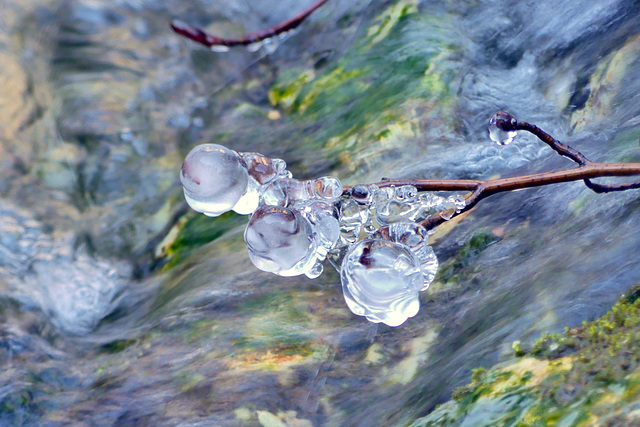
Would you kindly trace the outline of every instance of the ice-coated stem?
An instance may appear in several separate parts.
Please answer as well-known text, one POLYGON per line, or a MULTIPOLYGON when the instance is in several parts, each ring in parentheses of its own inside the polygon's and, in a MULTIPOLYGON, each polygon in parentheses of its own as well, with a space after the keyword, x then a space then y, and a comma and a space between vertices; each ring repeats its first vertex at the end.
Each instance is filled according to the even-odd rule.
MULTIPOLYGON (((381 188, 384 187, 410 185, 415 186, 418 191, 457 191, 466 190, 471 192, 465 198, 466 203, 465 207, 454 212, 443 211, 438 215, 433 215, 420 223, 424 228, 431 229, 455 216, 470 210, 481 200, 491 195, 499 193, 553 184, 584 180, 586 186, 597 193, 602 193, 627 190, 640 188, 640 180, 616 184, 600 184, 592 182, 592 178, 640 175, 640 163, 602 163, 589 161, 583 154, 571 147, 558 141, 535 125, 525 122, 519 122, 511 115, 500 111, 492 117, 490 124, 505 132, 512 132, 520 130, 529 132, 533 134, 559 154, 570 159, 578 164, 576 168, 536 174, 488 180, 440 179, 385 179, 373 184, 381 188)), ((345 195, 349 192, 351 187, 345 185, 344 189, 345 195)))
POLYGON ((245 46, 270 38, 294 29, 300 25, 303 21, 315 11, 329 0, 317 0, 309 7, 291 18, 280 23, 268 29, 250 33, 240 38, 234 39, 229 39, 211 35, 197 27, 175 20, 171 24, 171 28, 177 33, 194 41, 210 48, 218 46, 226 47, 245 46))

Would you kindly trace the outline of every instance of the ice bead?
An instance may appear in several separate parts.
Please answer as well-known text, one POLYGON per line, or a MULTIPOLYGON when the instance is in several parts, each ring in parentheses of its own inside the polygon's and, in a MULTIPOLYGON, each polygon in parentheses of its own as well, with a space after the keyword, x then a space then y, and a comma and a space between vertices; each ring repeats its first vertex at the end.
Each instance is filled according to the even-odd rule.
POLYGON ((367 205, 371 204, 373 201, 373 197, 378 188, 377 186, 371 184, 371 185, 358 184, 353 186, 350 193, 353 200, 360 204, 367 205))
POLYGON ((517 124, 516 118, 507 113, 503 112, 498 112, 491 117, 488 128, 488 132, 490 139, 500 145, 509 145, 517 134, 516 130, 512 128, 517 124))
POLYGON ((423 275, 423 285, 421 291, 426 290, 433 281, 437 272, 439 265, 438 260, 432 248, 428 244, 428 232, 424 227, 416 223, 410 222, 399 222, 379 228, 371 237, 374 238, 382 239, 401 244, 409 248, 416 258, 421 271, 423 275))
POLYGON ((232 209, 245 193, 247 189, 249 178, 244 162, 236 152, 220 145, 214 144, 203 144, 192 149, 186 157, 181 168, 180 180, 184 188, 185 199, 192 209, 210 216, 216 216, 232 209))
POLYGON ((269 206, 263 206, 253 213, 245 231, 245 241, 247 245, 250 258, 254 265, 261 270, 274 273, 283 276, 292 276, 304 274, 312 269, 316 262, 315 253, 317 245, 314 238, 311 224, 297 211, 285 207, 269 206))
POLYGON ((384 323, 390 326, 398 326, 417 314, 420 305, 418 295, 423 286, 423 276, 417 259, 407 246, 382 239, 365 239, 352 246, 344 257, 341 267, 341 280, 345 300, 351 311, 355 314, 364 316, 370 321, 376 323, 384 323))
POLYGON ((301 202, 322 201, 330 203, 337 202, 341 196, 343 188, 341 183, 337 178, 331 177, 322 177, 314 180, 302 181, 294 179, 282 179, 275 183, 279 185, 281 191, 286 197, 286 205, 289 206, 301 202))
POLYGON ((305 206, 301 213, 310 222, 313 232, 313 236, 315 243, 315 249, 313 256, 316 260, 315 265, 310 269, 304 271, 305 275, 310 278, 317 278, 323 271, 322 264, 331 250, 335 247, 340 235, 340 225, 339 227, 337 208, 335 205, 323 202, 315 202, 305 206))
POLYGON ((286 162, 281 159, 272 159, 259 153, 250 152, 248 153, 240 153, 240 155, 243 159, 245 161, 248 173, 259 185, 265 185, 270 183, 286 173, 286 162))

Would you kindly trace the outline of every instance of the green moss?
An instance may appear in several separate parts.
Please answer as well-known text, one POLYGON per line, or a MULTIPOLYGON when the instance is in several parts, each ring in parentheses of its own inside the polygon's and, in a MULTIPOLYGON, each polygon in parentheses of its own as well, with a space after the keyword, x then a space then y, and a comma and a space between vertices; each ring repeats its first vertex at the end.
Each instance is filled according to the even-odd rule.
POLYGON ((323 146, 345 158, 362 144, 370 144, 381 136, 398 129, 397 125, 422 119, 429 115, 446 122, 453 103, 445 101, 451 94, 450 85, 456 74, 445 65, 447 58, 456 48, 449 44, 449 18, 445 15, 417 14, 417 1, 399 0, 385 9, 368 28, 367 34, 351 46, 342 59, 320 71, 302 70, 281 75, 268 93, 272 104, 295 116, 295 121, 304 127, 319 120, 329 124, 310 135, 306 132, 300 132, 306 146, 319 148, 323 146), (431 28, 430 37, 424 37, 424 27, 431 28))
POLYGON ((242 337, 234 341, 234 346, 244 349, 275 349, 282 353, 299 354, 307 355, 311 350, 311 332, 310 323, 312 319, 308 313, 305 300, 297 292, 291 294, 275 292, 275 293, 244 301, 238 310, 242 312, 251 313, 251 318, 246 326, 246 330, 242 337))
POLYGON ((566 329, 564 333, 542 335, 528 350, 519 342, 514 343, 514 349, 520 358, 489 370, 479 369, 473 371, 471 384, 456 389, 452 400, 439 407, 431 414, 415 422, 413 426, 450 425, 508 425, 521 426, 568 425, 572 426, 597 425, 612 421, 616 425, 627 425, 634 420, 633 411, 640 397, 640 355, 636 352, 640 345, 640 286, 636 286, 624 296, 602 317, 592 322, 586 322, 579 328, 566 329))
POLYGON ((211 242, 218 238, 230 230, 237 227, 246 222, 246 217, 230 212, 225 213, 216 218, 212 218, 192 211, 189 211, 177 225, 177 237, 165 248, 164 255, 166 260, 165 269, 168 269, 178 264, 190 254, 202 246, 211 242))
POLYGON ((268 96, 270 103, 274 106, 282 108, 288 112, 292 111, 294 104, 300 93, 306 84, 315 78, 315 73, 311 70, 299 71, 301 70, 288 70, 279 75, 278 82, 273 85, 268 92, 268 96))
POLYGON ((138 340, 128 339, 122 339, 118 340, 115 340, 101 346, 100 349, 105 352, 110 353, 118 353, 123 351, 133 345, 139 342, 138 340))
MULTIPOLYGON (((491 233, 484 231, 479 231, 474 233, 467 243, 463 246, 453 258, 448 260, 440 266, 434 282, 442 284, 447 282, 456 283, 460 280, 460 275, 473 259, 474 259, 484 250, 489 246, 499 240, 497 236, 491 233)), ((434 288, 438 288, 437 284, 434 288)))

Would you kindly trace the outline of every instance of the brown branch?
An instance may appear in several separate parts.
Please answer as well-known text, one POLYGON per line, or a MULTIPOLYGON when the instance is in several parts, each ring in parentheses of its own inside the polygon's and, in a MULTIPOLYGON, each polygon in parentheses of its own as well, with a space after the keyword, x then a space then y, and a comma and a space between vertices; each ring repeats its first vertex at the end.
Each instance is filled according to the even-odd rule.
POLYGON ((329 0, 318 0, 307 8, 293 17, 274 26, 265 30, 254 32, 237 39, 229 39, 211 35, 201 29, 179 21, 174 20, 171 24, 171 28, 177 33, 194 41, 210 48, 223 47, 246 46, 287 32, 296 28, 310 15, 329 0))
MULTIPOLYGON (((512 116, 501 111, 492 117, 490 125, 498 126, 503 131, 523 130, 531 133, 547 144, 559 154, 568 158, 577 163, 578 167, 564 170, 490 180, 438 179, 387 179, 373 184, 379 187, 384 187, 410 185, 414 186, 420 191, 471 191, 465 198, 466 206, 462 209, 457 211, 445 210, 422 221, 421 225, 428 229, 433 228, 453 217, 471 209, 482 199, 498 193, 579 180, 584 180, 586 186, 597 193, 628 190, 640 188, 640 180, 617 184, 601 184, 593 183, 590 179, 602 177, 627 176, 640 175, 640 163, 599 163, 588 160, 583 154, 569 146, 561 143, 536 126, 525 122, 519 122, 512 116)), ((348 193, 352 187, 345 187, 343 192, 348 193)))

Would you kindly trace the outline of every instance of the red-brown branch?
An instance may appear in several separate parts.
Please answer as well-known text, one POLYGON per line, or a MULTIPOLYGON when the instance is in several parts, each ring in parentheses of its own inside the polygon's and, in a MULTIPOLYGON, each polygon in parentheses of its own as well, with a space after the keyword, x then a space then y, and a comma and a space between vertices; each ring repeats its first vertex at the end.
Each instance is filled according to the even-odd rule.
MULTIPOLYGON (((373 184, 379 187, 384 187, 410 185, 414 186, 420 191, 471 191, 465 198, 466 206, 462 209, 455 211, 443 211, 438 214, 430 216, 420 223, 428 229, 431 229, 453 217, 471 209, 481 200, 487 197, 498 193, 579 180, 584 180, 586 186, 597 193, 602 193, 640 188, 640 180, 616 184, 598 184, 590 181, 594 178, 640 175, 640 163, 601 163, 589 161, 583 154, 569 146, 561 143, 536 126, 525 122, 519 122, 512 116, 501 111, 493 117, 490 123, 505 131, 523 130, 532 133, 558 153, 576 162, 579 166, 571 169, 505 178, 486 180, 442 179, 387 179, 373 184)), ((348 193, 351 187, 345 187, 344 192, 348 193)))
POLYGON ((318 0, 307 8, 293 17, 274 26, 265 30, 250 33, 240 38, 234 39, 230 39, 211 35, 199 28, 179 21, 173 21, 171 27, 175 32, 196 42, 211 48, 218 46, 226 47, 243 46, 249 45, 287 32, 296 28, 309 16, 329 0, 318 0))

